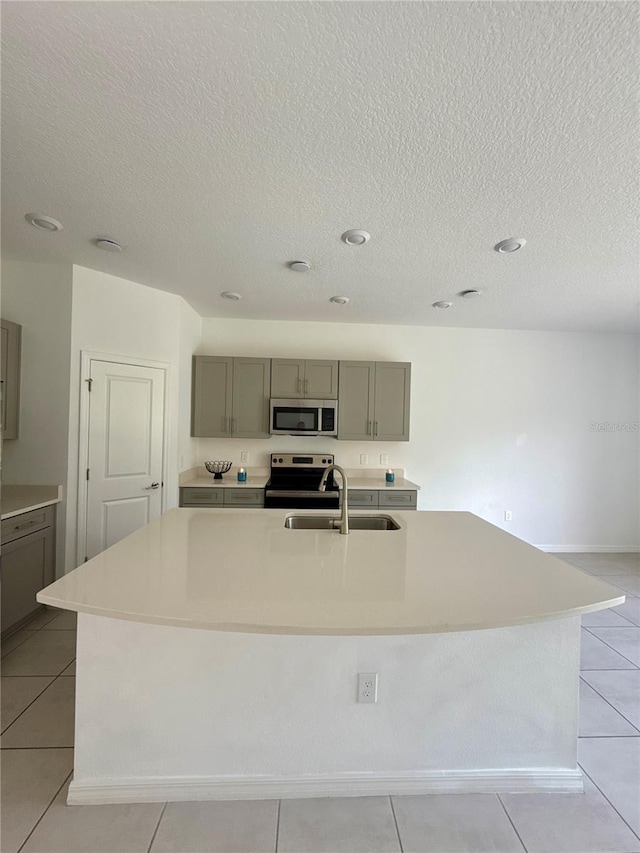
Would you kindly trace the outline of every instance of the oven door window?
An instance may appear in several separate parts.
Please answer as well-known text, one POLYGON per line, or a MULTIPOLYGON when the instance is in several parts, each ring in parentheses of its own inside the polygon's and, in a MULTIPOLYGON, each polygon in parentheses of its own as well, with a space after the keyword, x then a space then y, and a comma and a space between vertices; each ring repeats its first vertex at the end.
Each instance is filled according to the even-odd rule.
POLYGON ((272 428, 275 430, 284 430, 294 432, 319 432, 319 410, 316 408, 274 406, 273 411, 273 421, 272 428))

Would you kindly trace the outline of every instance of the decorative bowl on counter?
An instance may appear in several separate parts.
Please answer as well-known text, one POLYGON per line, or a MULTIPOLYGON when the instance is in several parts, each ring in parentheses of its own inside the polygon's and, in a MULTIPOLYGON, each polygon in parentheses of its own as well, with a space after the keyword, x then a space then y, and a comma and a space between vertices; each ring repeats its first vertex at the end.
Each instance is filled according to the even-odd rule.
POLYGON ((213 474, 215 480, 221 480, 223 474, 228 472, 232 466, 232 461, 205 461, 204 464, 207 471, 213 474))

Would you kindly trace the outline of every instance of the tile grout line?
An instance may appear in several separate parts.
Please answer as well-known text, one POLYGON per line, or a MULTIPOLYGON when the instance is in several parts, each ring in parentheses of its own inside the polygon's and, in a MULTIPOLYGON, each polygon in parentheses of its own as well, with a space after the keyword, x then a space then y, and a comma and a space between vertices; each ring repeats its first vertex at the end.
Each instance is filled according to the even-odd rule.
MULTIPOLYGON (((61 677, 61 673, 57 674, 53 679, 35 699, 30 703, 23 710, 1 734, 4 735, 41 696, 50 688, 54 685, 57 680, 61 677)), ((43 747, 45 748, 69 748, 67 747, 43 747)), ((1 747, 1 749, 11 749, 11 747, 1 747)), ((44 677, 42 676, 22 676, 25 677, 44 677)), ((27 747, 25 748, 43 748, 41 747, 27 747)), ((16 749, 25 747, 12 747, 16 749)), ((66 669, 66 665, 63 669, 66 669)))
POLYGON ((151 838, 149 845, 147 849, 147 853, 151 853, 152 847, 155 840, 163 817, 166 809, 168 805, 168 802, 165 802, 161 810, 157 823, 153 832, 151 838))
MULTIPOLYGON (((581 628, 587 632, 596 639, 601 641, 605 645, 632 665, 633 668, 638 669, 638 665, 636 664, 619 651, 612 646, 603 639, 595 634, 587 627, 581 628)), ((639 632, 640 637, 640 629, 638 626, 634 626, 639 632)), ((623 630, 627 630, 625 627, 623 630)))
POLYGON ((511 817, 506 806, 502 800, 500 794, 496 793, 496 795, 501 806, 521 845, 525 853, 528 853, 527 849, 516 827, 514 822, 511 817))
POLYGON ((640 836, 632 828, 624 817, 606 795, 591 776, 587 772, 579 762, 578 766, 582 772, 592 783, 597 789, 606 801, 629 829, 635 837, 640 840, 640 836))
MULTIPOLYGON (((638 735, 628 735, 626 736, 634 737, 640 735, 640 729, 632 722, 621 712, 603 695, 594 687, 587 681, 580 676, 580 680, 582 681, 599 696, 618 714, 632 726, 638 733, 638 735)), ((612 672, 616 672, 616 670, 608 670, 612 672)))
POLYGON ((403 853, 403 846, 396 815, 393 801, 393 797, 389 794, 389 800, 392 813, 394 821, 399 847, 400 853, 403 853))
POLYGON ((278 849, 279 840, 280 822, 280 816, 282 800, 280 798, 278 801, 277 812, 276 827, 275 842, 274 853, 277 853, 278 849))
POLYGON ((73 769, 65 778, 44 810, 42 814, 38 819, 18 849, 17 853, 20 853, 34 832, 45 816, 58 795, 66 783, 73 775, 73 769))
MULTIPOLYGON (((0 735, 4 734, 17 721, 43 694, 57 679, 60 676, 53 676, 52 681, 43 688, 37 695, 18 715, 13 721, 0 732, 0 735)), ((50 677, 48 676, 21 676, 24 677, 50 677)), ((4 676, 7 677, 12 677, 10 676, 4 676)))

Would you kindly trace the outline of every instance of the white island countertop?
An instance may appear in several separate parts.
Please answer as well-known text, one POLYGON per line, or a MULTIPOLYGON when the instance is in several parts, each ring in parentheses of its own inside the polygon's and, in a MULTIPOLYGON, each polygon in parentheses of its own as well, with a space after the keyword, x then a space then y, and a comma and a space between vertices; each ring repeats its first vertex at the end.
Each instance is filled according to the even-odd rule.
POLYGON ((390 512, 402 527, 396 531, 353 531, 346 537, 333 530, 290 530, 283 527, 286 516, 303 513, 286 510, 173 509, 38 593, 39 603, 101 616, 175 626, 253 633, 322 635, 380 635, 447 632, 509 626, 587 613, 622 603, 625 595, 616 588, 542 552, 472 514, 463 512, 390 512))

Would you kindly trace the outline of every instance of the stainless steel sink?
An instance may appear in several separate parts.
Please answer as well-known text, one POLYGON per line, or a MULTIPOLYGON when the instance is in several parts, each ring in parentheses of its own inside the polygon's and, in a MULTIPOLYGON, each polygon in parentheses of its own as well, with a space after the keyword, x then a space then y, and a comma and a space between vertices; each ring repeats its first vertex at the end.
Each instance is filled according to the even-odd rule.
MULTIPOLYGON (((299 515, 286 518, 284 526, 288 529, 319 530, 328 530, 339 529, 340 523, 340 518, 336 516, 309 516, 299 515)), ((349 530, 400 530, 400 525, 396 523, 394 519, 386 515, 376 516, 348 516, 349 530)))

